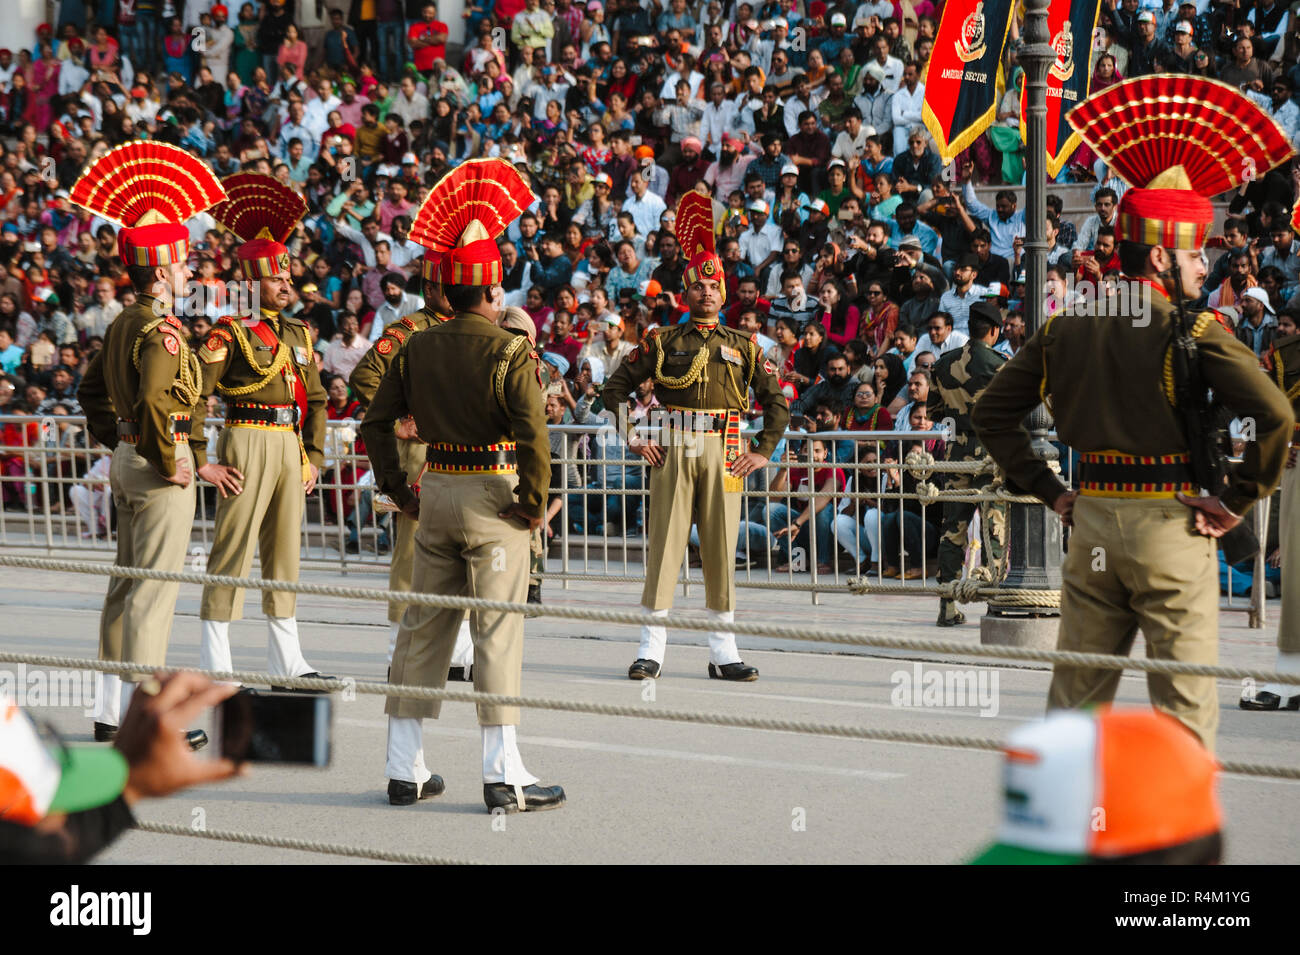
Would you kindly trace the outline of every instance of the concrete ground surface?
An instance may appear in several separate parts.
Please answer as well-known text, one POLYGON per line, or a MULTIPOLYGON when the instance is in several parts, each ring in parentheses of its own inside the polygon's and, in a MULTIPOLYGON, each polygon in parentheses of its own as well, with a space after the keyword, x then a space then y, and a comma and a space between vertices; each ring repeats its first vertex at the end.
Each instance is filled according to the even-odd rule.
MULTIPOLYGON (((526 765, 545 782, 564 785, 569 802, 558 811, 493 818, 482 805, 479 734, 471 705, 447 702, 442 720, 425 722, 426 760, 447 782, 446 794, 410 807, 389 807, 385 794, 383 697, 362 695, 335 703, 332 767, 322 770, 258 766, 246 777, 143 804, 136 813, 147 820, 357 845, 491 863, 946 863, 963 861, 994 836, 1001 808, 999 755, 965 748, 839 740, 807 735, 525 709, 518 737, 526 765)), ((635 629, 537 618, 527 621, 523 689, 526 695, 1002 738, 1017 724, 1041 716, 1048 680, 1046 668, 741 637, 743 656, 763 674, 753 685, 709 681, 704 634, 672 631, 664 673, 647 701, 644 686, 625 679, 637 636, 635 629), (990 697, 963 707, 897 706, 890 697, 918 659, 923 670, 973 669, 990 697)), ((107 578, 2 568, 0 575, 0 648, 9 651, 93 657, 96 650, 98 615, 107 578)), ((807 594, 740 590, 740 618, 977 642, 980 606, 967 606, 968 624, 953 630, 934 629, 934 598, 825 595, 815 607, 807 594)), ((387 635, 382 603, 303 597, 298 612, 306 657, 323 672, 383 681, 387 635)), ((1221 781, 1229 863, 1300 862, 1300 829, 1290 822, 1300 782, 1228 776, 1221 781)), ((100 863, 341 863, 355 859, 136 832, 127 834, 98 858, 100 863)), ((1300 713, 1249 714, 1236 708, 1240 685, 1221 680, 1220 756, 1227 760, 1300 765, 1300 713)), ((1268 667, 1273 660, 1278 601, 1269 601, 1269 626, 1248 630, 1244 613, 1222 615, 1222 663, 1268 667)), ((641 588, 633 584, 547 582, 546 603, 635 609, 641 588)), ((265 669, 265 628, 257 595, 249 595, 246 619, 231 627, 236 669, 265 669)), ((169 662, 198 666, 198 586, 182 585, 169 662)), ((72 742, 90 742, 90 724, 80 707, 35 709, 72 742)), ((385 586, 386 574, 304 570, 303 581, 385 586)), ((1144 678, 1132 673, 1121 681, 1120 701, 1145 702, 1144 678)), ((703 591, 695 587, 678 609, 700 609, 703 591)))

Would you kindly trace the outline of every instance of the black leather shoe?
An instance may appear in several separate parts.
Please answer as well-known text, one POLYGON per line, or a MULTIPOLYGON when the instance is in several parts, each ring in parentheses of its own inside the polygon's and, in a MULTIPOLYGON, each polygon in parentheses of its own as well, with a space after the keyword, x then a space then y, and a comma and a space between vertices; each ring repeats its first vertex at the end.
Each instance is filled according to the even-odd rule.
POLYGON ((966 619, 963 613, 957 608, 954 600, 941 600, 939 615, 935 625, 939 627, 952 627, 966 623, 966 619))
POLYGON ((472 682, 472 666, 468 667, 456 667, 454 666, 449 668, 447 681, 472 682))
POLYGON ((757 681, 759 674, 757 667, 747 666, 741 662, 717 666, 711 663, 708 667, 709 678, 743 682, 757 681))
POLYGON ((445 791, 445 785, 443 779, 437 775, 432 775, 428 781, 421 785, 413 782, 389 779, 388 784, 388 794, 390 805, 414 805, 417 801, 440 795, 445 791))
POLYGON ((521 811, 540 811, 562 807, 565 801, 565 794, 563 788, 559 786, 544 787, 536 784, 523 787, 524 804, 520 807, 515 786, 504 783, 484 783, 484 795, 485 803, 489 811, 503 810, 506 814, 521 811))
POLYGON ((95 742, 110 742, 114 741, 118 731, 118 727, 114 725, 99 722, 95 722, 93 726, 94 738, 95 742))
POLYGON ((527 598, 527 603, 540 605, 542 604, 541 593, 541 584, 533 584, 528 587, 527 598))
POLYGON ((186 731, 185 735, 186 741, 192 751, 197 751, 207 746, 209 741, 208 736, 204 730, 200 729, 186 731))
POLYGON ((655 661, 639 658, 629 667, 628 678, 634 680, 657 679, 661 671, 661 664, 655 661))
MULTIPOLYGON (((323 690, 301 689, 272 685, 271 690, 277 692, 285 692, 309 694, 316 694, 328 692, 323 690)), ((337 677, 330 675, 326 675, 313 671, 294 677, 300 679, 337 680, 337 677)))
POLYGON ((1239 708, 1244 710, 1257 711, 1273 711, 1284 709, 1293 711, 1300 710, 1300 694, 1288 697, 1284 701, 1281 695, 1268 691, 1258 691, 1251 700, 1243 697, 1239 701, 1239 708))

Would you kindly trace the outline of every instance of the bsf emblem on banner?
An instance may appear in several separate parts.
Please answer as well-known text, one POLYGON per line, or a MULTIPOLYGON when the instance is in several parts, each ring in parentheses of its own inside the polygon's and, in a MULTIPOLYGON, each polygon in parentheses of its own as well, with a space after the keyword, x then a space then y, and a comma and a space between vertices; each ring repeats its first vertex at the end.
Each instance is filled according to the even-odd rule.
POLYGON ((1061 30, 1053 39, 1051 45, 1056 54, 1056 58, 1049 70, 1050 75, 1063 83, 1067 82, 1073 74, 1074 70, 1073 53, 1073 37, 1071 23, 1067 20, 1063 25, 1061 30))
POLYGON ((961 35, 955 43, 956 53, 961 62, 970 62, 980 58, 986 53, 985 36, 985 19, 983 11, 983 2, 979 2, 972 13, 965 18, 962 25, 961 35))

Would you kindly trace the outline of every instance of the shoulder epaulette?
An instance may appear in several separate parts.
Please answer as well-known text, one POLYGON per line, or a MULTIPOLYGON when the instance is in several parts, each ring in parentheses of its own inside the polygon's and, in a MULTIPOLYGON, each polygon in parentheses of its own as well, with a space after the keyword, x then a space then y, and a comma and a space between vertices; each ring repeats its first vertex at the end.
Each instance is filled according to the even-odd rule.
POLYGON ((233 324, 235 320, 235 316, 229 315, 223 315, 218 318, 217 324, 222 325, 229 325, 233 324))
POLYGON ((401 317, 396 324, 401 325, 412 331, 416 330, 416 324, 408 317, 401 317))
POLYGON ((1212 324, 1218 323, 1230 332, 1230 328, 1223 324, 1228 320, 1223 314, 1213 309, 1207 309, 1196 316, 1191 332, 1193 338, 1201 338, 1212 324))

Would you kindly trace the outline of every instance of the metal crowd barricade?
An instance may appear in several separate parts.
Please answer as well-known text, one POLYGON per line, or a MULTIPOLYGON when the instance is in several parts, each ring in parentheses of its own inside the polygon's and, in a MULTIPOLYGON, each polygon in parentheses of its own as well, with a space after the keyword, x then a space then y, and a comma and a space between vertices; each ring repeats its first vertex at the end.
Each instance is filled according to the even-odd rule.
MULTIPOLYGON (((814 604, 824 592, 845 592, 849 578, 864 573, 879 582, 933 584, 944 501, 955 495, 941 492, 950 476, 973 466, 945 464, 936 448, 931 459, 907 456, 917 444, 946 438, 942 430, 925 432, 787 432, 771 465, 746 479, 736 548, 737 586, 807 593, 814 604), (808 497, 796 486, 801 479, 825 477, 833 465, 845 478, 808 517, 806 527, 798 533, 783 530, 808 508, 808 497), (835 463, 814 461, 814 441, 824 441, 835 463)), ((551 426, 553 536, 548 536, 550 563, 547 575, 566 588, 574 580, 641 581, 649 510, 649 467, 628 449, 611 419, 605 424, 551 426)), ((50 551, 113 551, 113 508, 108 483, 108 451, 87 437, 84 418, 60 415, 41 416, 0 416, 0 487, 5 503, 0 515, 0 546, 50 551)), ((393 541, 392 514, 385 511, 353 420, 328 421, 324 466, 315 492, 308 497, 301 532, 304 564, 334 566, 341 572, 386 570, 393 541)), ((212 535, 217 489, 199 483, 189 570, 205 570, 212 535)), ((1248 600, 1229 592, 1222 609, 1248 613, 1251 627, 1263 626, 1265 556, 1255 561, 1248 600)), ((702 582, 698 536, 692 527, 691 542, 678 579, 685 592, 702 582)), ((982 562, 977 519, 971 523, 967 567, 982 562)), ((1075 455, 1059 444, 1062 479, 1072 484, 1075 455)), ((1268 501, 1251 512, 1261 541, 1267 537, 1268 501)), ((207 421, 208 451, 214 455, 222 421, 207 421)))

